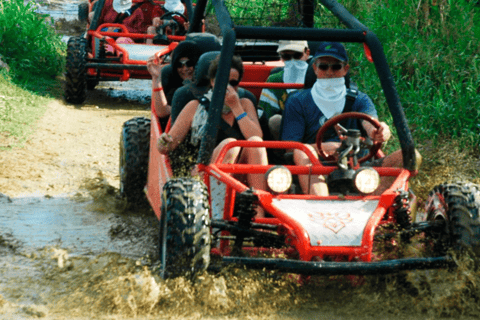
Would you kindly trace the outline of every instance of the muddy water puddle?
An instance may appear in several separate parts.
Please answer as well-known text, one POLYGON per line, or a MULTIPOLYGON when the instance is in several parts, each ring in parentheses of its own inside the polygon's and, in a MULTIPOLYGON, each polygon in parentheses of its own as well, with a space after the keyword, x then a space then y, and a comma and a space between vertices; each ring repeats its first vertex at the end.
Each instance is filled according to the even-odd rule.
POLYGON ((49 246, 59 246, 75 255, 89 254, 93 255, 108 251, 127 253, 123 248, 127 244, 126 241, 113 241, 110 235, 112 229, 118 225, 120 218, 111 215, 111 212, 104 212, 100 213, 91 211, 88 207, 92 205, 91 201, 83 202, 77 202, 65 197, 57 197, 47 198, 43 196, 34 196, 30 197, 15 198, 8 200, 0 200, 0 225, 2 225, 2 233, 11 235, 15 239, 21 241, 22 248, 26 250, 37 250, 49 246))

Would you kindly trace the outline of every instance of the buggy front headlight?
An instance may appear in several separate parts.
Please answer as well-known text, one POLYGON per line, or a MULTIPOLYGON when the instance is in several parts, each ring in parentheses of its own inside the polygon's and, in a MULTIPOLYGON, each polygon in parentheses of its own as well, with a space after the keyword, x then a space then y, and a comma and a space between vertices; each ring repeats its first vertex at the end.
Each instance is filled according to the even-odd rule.
POLYGON ((286 167, 282 166, 274 166, 268 170, 266 174, 267 184, 270 189, 274 192, 279 193, 283 193, 287 191, 290 187, 292 183, 292 175, 290 171, 286 167))
POLYGON ((380 183, 380 177, 377 171, 372 168, 362 168, 355 173, 354 180, 354 185, 358 191, 364 194, 369 194, 374 192, 378 187, 380 183))

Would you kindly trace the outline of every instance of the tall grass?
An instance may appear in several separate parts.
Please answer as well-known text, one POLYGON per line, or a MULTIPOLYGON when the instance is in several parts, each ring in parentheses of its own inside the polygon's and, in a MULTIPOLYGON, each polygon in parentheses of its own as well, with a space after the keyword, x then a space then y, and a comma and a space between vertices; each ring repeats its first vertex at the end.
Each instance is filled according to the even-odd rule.
POLYGON ((10 68, 9 73, 4 69, 0 71, 0 150, 22 144, 33 127, 34 122, 45 112, 47 99, 43 96, 51 96, 59 86, 58 80, 53 79, 63 71, 65 45, 55 32, 51 19, 40 16, 34 12, 36 5, 32 2, 25 2, 21 0, 0 0, 0 53, 2 60, 8 64, 10 68))
POLYGON ((0 3, 0 54, 11 69, 11 74, 14 80, 18 79, 29 80, 39 76, 53 78, 62 72, 63 64, 63 60, 62 55, 66 47, 53 28, 51 18, 43 17, 34 12, 36 7, 34 2, 25 2, 22 0, 2 0, 0 3))
MULTIPOLYGON (((355 6, 362 22, 368 26, 381 40, 392 70, 404 109, 417 138, 437 142, 444 138, 452 138, 458 140, 461 146, 478 148, 480 132, 480 25, 474 22, 480 20, 480 9, 475 1, 461 0, 454 1, 444 0, 429 1, 423 0, 404 0, 364 1, 359 9, 357 1, 349 0, 347 6, 355 6)), ((364 87, 380 92, 377 84, 365 77, 364 87)), ((381 112, 385 113, 385 105, 381 99, 377 99, 381 112)), ((368 63, 362 58, 358 67, 362 68, 368 63)), ((366 68, 373 73, 372 68, 366 68)))

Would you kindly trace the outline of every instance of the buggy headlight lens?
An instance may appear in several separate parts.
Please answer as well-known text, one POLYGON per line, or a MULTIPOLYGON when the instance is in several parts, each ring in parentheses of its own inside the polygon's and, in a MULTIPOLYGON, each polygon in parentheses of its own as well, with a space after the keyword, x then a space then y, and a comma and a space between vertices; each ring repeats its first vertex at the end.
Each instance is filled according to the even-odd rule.
POLYGON ((362 168, 356 172, 354 179, 354 185, 358 191, 364 194, 368 194, 374 192, 378 188, 380 181, 380 177, 377 171, 371 168, 362 168))
POLYGON ((277 193, 283 193, 287 191, 290 187, 292 183, 292 175, 290 171, 286 167, 282 166, 274 166, 267 171, 266 176, 268 187, 273 191, 277 193))

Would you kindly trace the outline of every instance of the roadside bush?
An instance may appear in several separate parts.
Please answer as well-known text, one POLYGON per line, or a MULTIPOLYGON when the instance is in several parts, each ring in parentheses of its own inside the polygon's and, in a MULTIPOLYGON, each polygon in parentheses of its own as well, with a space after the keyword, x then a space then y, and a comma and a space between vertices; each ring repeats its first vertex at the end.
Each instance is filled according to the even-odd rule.
POLYGON ((51 18, 43 17, 34 12, 35 8, 35 2, 26 2, 25 5, 23 0, 2 0, 0 3, 0 54, 11 69, 11 73, 14 78, 28 80, 39 76, 53 78, 62 72, 63 62, 62 53, 65 49, 65 45, 60 38, 55 32, 51 18))
MULTIPOLYGON (((480 8, 476 1, 462 0, 455 1, 441 0, 401 0, 366 1, 360 6, 358 1, 349 0, 346 7, 354 7, 357 12, 359 20, 372 30, 379 38, 382 43, 394 77, 401 101, 417 140, 437 142, 445 138, 457 140, 462 147, 475 148, 478 152, 478 143, 480 135, 480 46, 479 38, 480 26, 477 22, 480 17, 480 8)), ((361 77, 363 82, 360 87, 365 88, 368 93, 381 92, 380 85, 371 80, 375 71, 372 65, 362 57, 363 53, 358 53, 359 69, 373 75, 361 77)), ((374 97, 382 115, 387 112, 383 98, 380 94, 374 97)))

